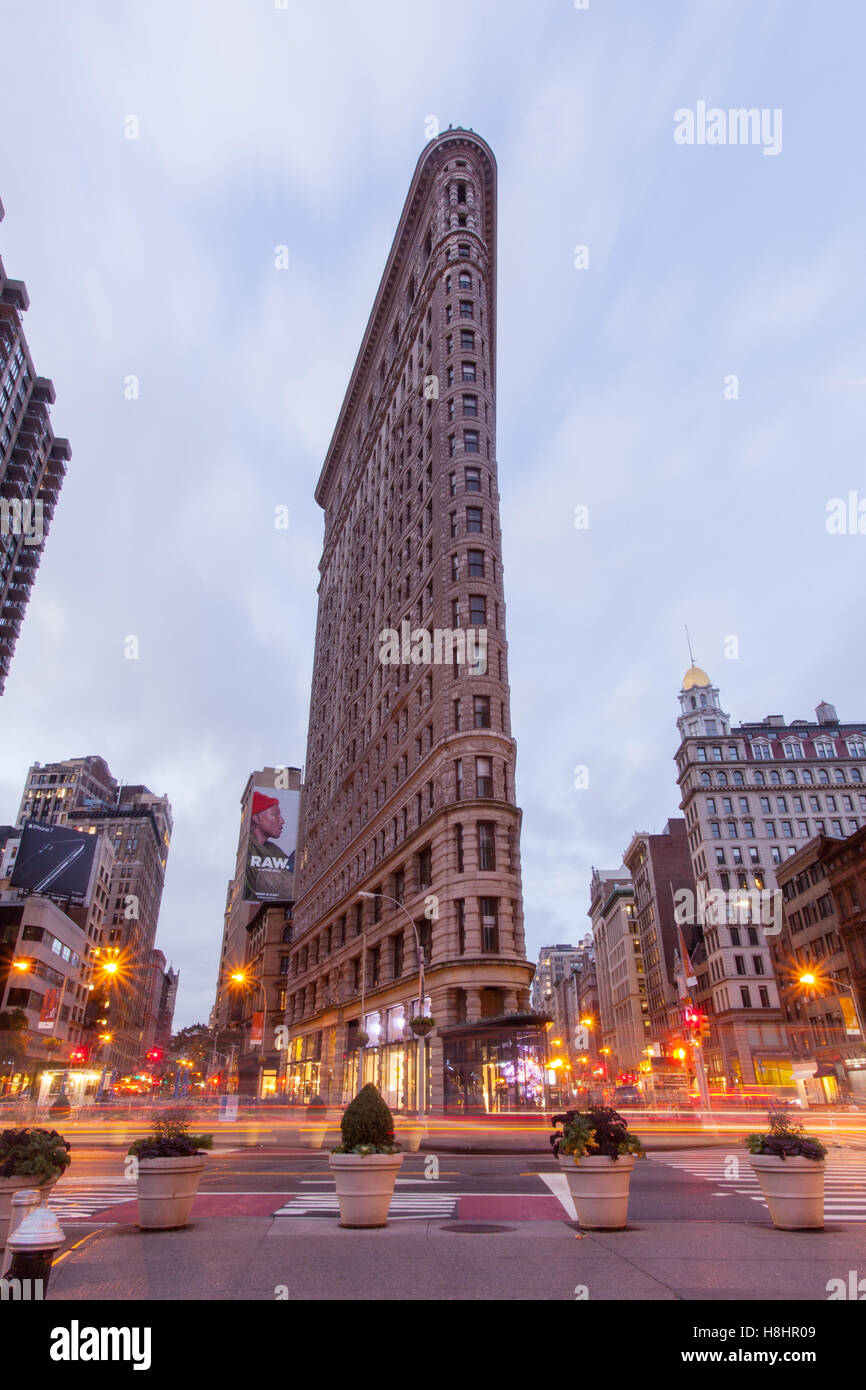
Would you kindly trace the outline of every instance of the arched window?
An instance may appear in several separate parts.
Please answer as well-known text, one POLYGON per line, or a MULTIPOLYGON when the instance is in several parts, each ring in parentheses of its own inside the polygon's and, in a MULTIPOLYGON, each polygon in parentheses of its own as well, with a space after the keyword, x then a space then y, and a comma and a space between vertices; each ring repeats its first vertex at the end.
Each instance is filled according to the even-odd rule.
POLYGON ((773 769, 770 774, 770 785, 777 786, 781 785, 781 780, 779 772, 773 769))
POLYGON ((786 781, 789 785, 797 785, 797 775, 795 771, 791 770, 787 770, 785 775, 786 781))
POLYGON ((700 774, 701 785, 707 787, 711 785, 711 781, 710 774, 705 771, 700 774))
POLYGON ((718 772, 717 775, 717 785, 722 786, 728 786, 728 781, 727 774, 724 772, 718 772))
POLYGON ((733 785, 739 787, 744 786, 744 780, 743 773, 739 771, 733 771, 733 785))
POLYGON ((818 781, 820 785, 829 785, 829 775, 825 768, 818 771, 818 781))
POLYGON ((754 784, 757 786, 765 786, 765 778, 763 772, 759 770, 754 772, 754 784))
POLYGON ((461 182, 457 184, 457 202, 461 204, 465 204, 467 200, 466 195, 466 184, 461 182))

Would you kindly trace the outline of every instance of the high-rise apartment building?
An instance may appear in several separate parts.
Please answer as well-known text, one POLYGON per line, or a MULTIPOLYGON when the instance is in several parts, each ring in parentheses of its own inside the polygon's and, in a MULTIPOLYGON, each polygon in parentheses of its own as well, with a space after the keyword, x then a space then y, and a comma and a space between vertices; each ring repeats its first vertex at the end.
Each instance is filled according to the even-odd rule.
POLYGON ((680 694, 678 777, 696 885, 695 903, 688 920, 699 927, 705 956, 704 991, 698 1002, 709 1013, 712 1032, 705 1053, 710 1082, 719 1088, 743 1085, 792 1086, 791 1056, 770 948, 783 920, 775 870, 813 835, 846 836, 866 823, 866 725, 840 723, 833 705, 823 702, 816 709, 816 723, 773 715, 732 729, 729 716, 721 709, 719 692, 705 672, 694 665, 687 671, 680 694))
POLYGON ((581 944, 559 943, 541 948, 532 984, 531 993, 532 1008, 539 1013, 549 1013, 553 1007, 554 995, 558 984, 568 977, 574 967, 582 965, 586 950, 586 943, 581 944))
MULTIPOLYGON (((68 440, 53 437, 49 409, 56 399, 52 382, 36 374, 22 327, 22 315, 30 305, 25 283, 8 278, 0 258, 0 695, 3 692, 13 653, 71 452, 68 440)), ((0 202, 0 222, 4 214, 0 202)))
POLYGON ((44 825, 66 825, 98 835, 112 856, 110 887, 99 939, 89 942, 93 986, 86 1020, 108 1039, 99 1055, 104 1064, 127 1075, 140 1065, 151 984, 152 957, 172 827, 171 807, 166 795, 154 795, 146 786, 118 784, 102 757, 89 756, 45 764, 34 763, 29 770, 16 824, 21 828, 28 820, 44 825), (105 964, 117 965, 117 970, 105 971, 105 964))
POLYGON ((418 162, 315 494, 325 516, 293 947, 288 981, 289 1077, 298 1071, 329 1100, 351 1095, 358 1083, 356 1033, 366 1033, 365 1074, 396 1107, 414 1104, 417 1046, 406 1023, 419 1008, 437 1020, 428 1044, 429 1096, 435 1106, 495 1109, 540 1101, 543 1057, 541 1026, 528 1007, 532 965, 525 959, 514 741, 511 734, 496 439, 496 164, 487 143, 469 130, 452 129, 428 143, 418 162), (417 935, 425 963, 425 1000, 419 1001, 417 935))

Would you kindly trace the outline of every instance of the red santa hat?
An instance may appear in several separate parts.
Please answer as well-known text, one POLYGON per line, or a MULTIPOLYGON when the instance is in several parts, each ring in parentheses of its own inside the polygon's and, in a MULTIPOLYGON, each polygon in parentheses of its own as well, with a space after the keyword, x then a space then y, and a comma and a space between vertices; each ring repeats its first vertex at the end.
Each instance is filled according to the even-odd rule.
POLYGON ((275 797, 270 797, 256 790, 253 794, 251 815, 255 816, 273 807, 279 807, 279 800, 275 797))

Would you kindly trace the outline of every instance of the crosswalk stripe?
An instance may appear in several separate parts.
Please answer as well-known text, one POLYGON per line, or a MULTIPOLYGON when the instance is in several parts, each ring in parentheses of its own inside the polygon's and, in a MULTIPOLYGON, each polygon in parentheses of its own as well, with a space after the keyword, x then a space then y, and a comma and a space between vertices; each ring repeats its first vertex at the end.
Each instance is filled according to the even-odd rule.
MULTIPOLYGON (((734 1193, 766 1206, 757 1175, 754 1171, 748 1171, 748 1159, 739 1154, 716 1159, 697 1154, 693 1157, 686 1152, 673 1158, 656 1160, 677 1171, 699 1179, 722 1189, 714 1192, 713 1196, 724 1196, 734 1193), (746 1171, 728 1174, 731 1157, 736 1157, 738 1166, 742 1165, 746 1171)), ((866 1163, 849 1155, 832 1154, 825 1169, 824 1184, 824 1208, 826 1216, 845 1222, 866 1222, 866 1163)))

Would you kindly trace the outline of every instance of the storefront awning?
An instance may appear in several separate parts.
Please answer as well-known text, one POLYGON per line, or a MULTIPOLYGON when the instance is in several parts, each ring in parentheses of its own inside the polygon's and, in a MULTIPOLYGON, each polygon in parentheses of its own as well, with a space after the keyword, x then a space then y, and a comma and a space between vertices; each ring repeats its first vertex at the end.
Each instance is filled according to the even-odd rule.
POLYGON ((834 1067, 828 1064, 821 1064, 812 1075, 816 1079, 826 1078, 836 1078, 836 1072, 834 1067))

